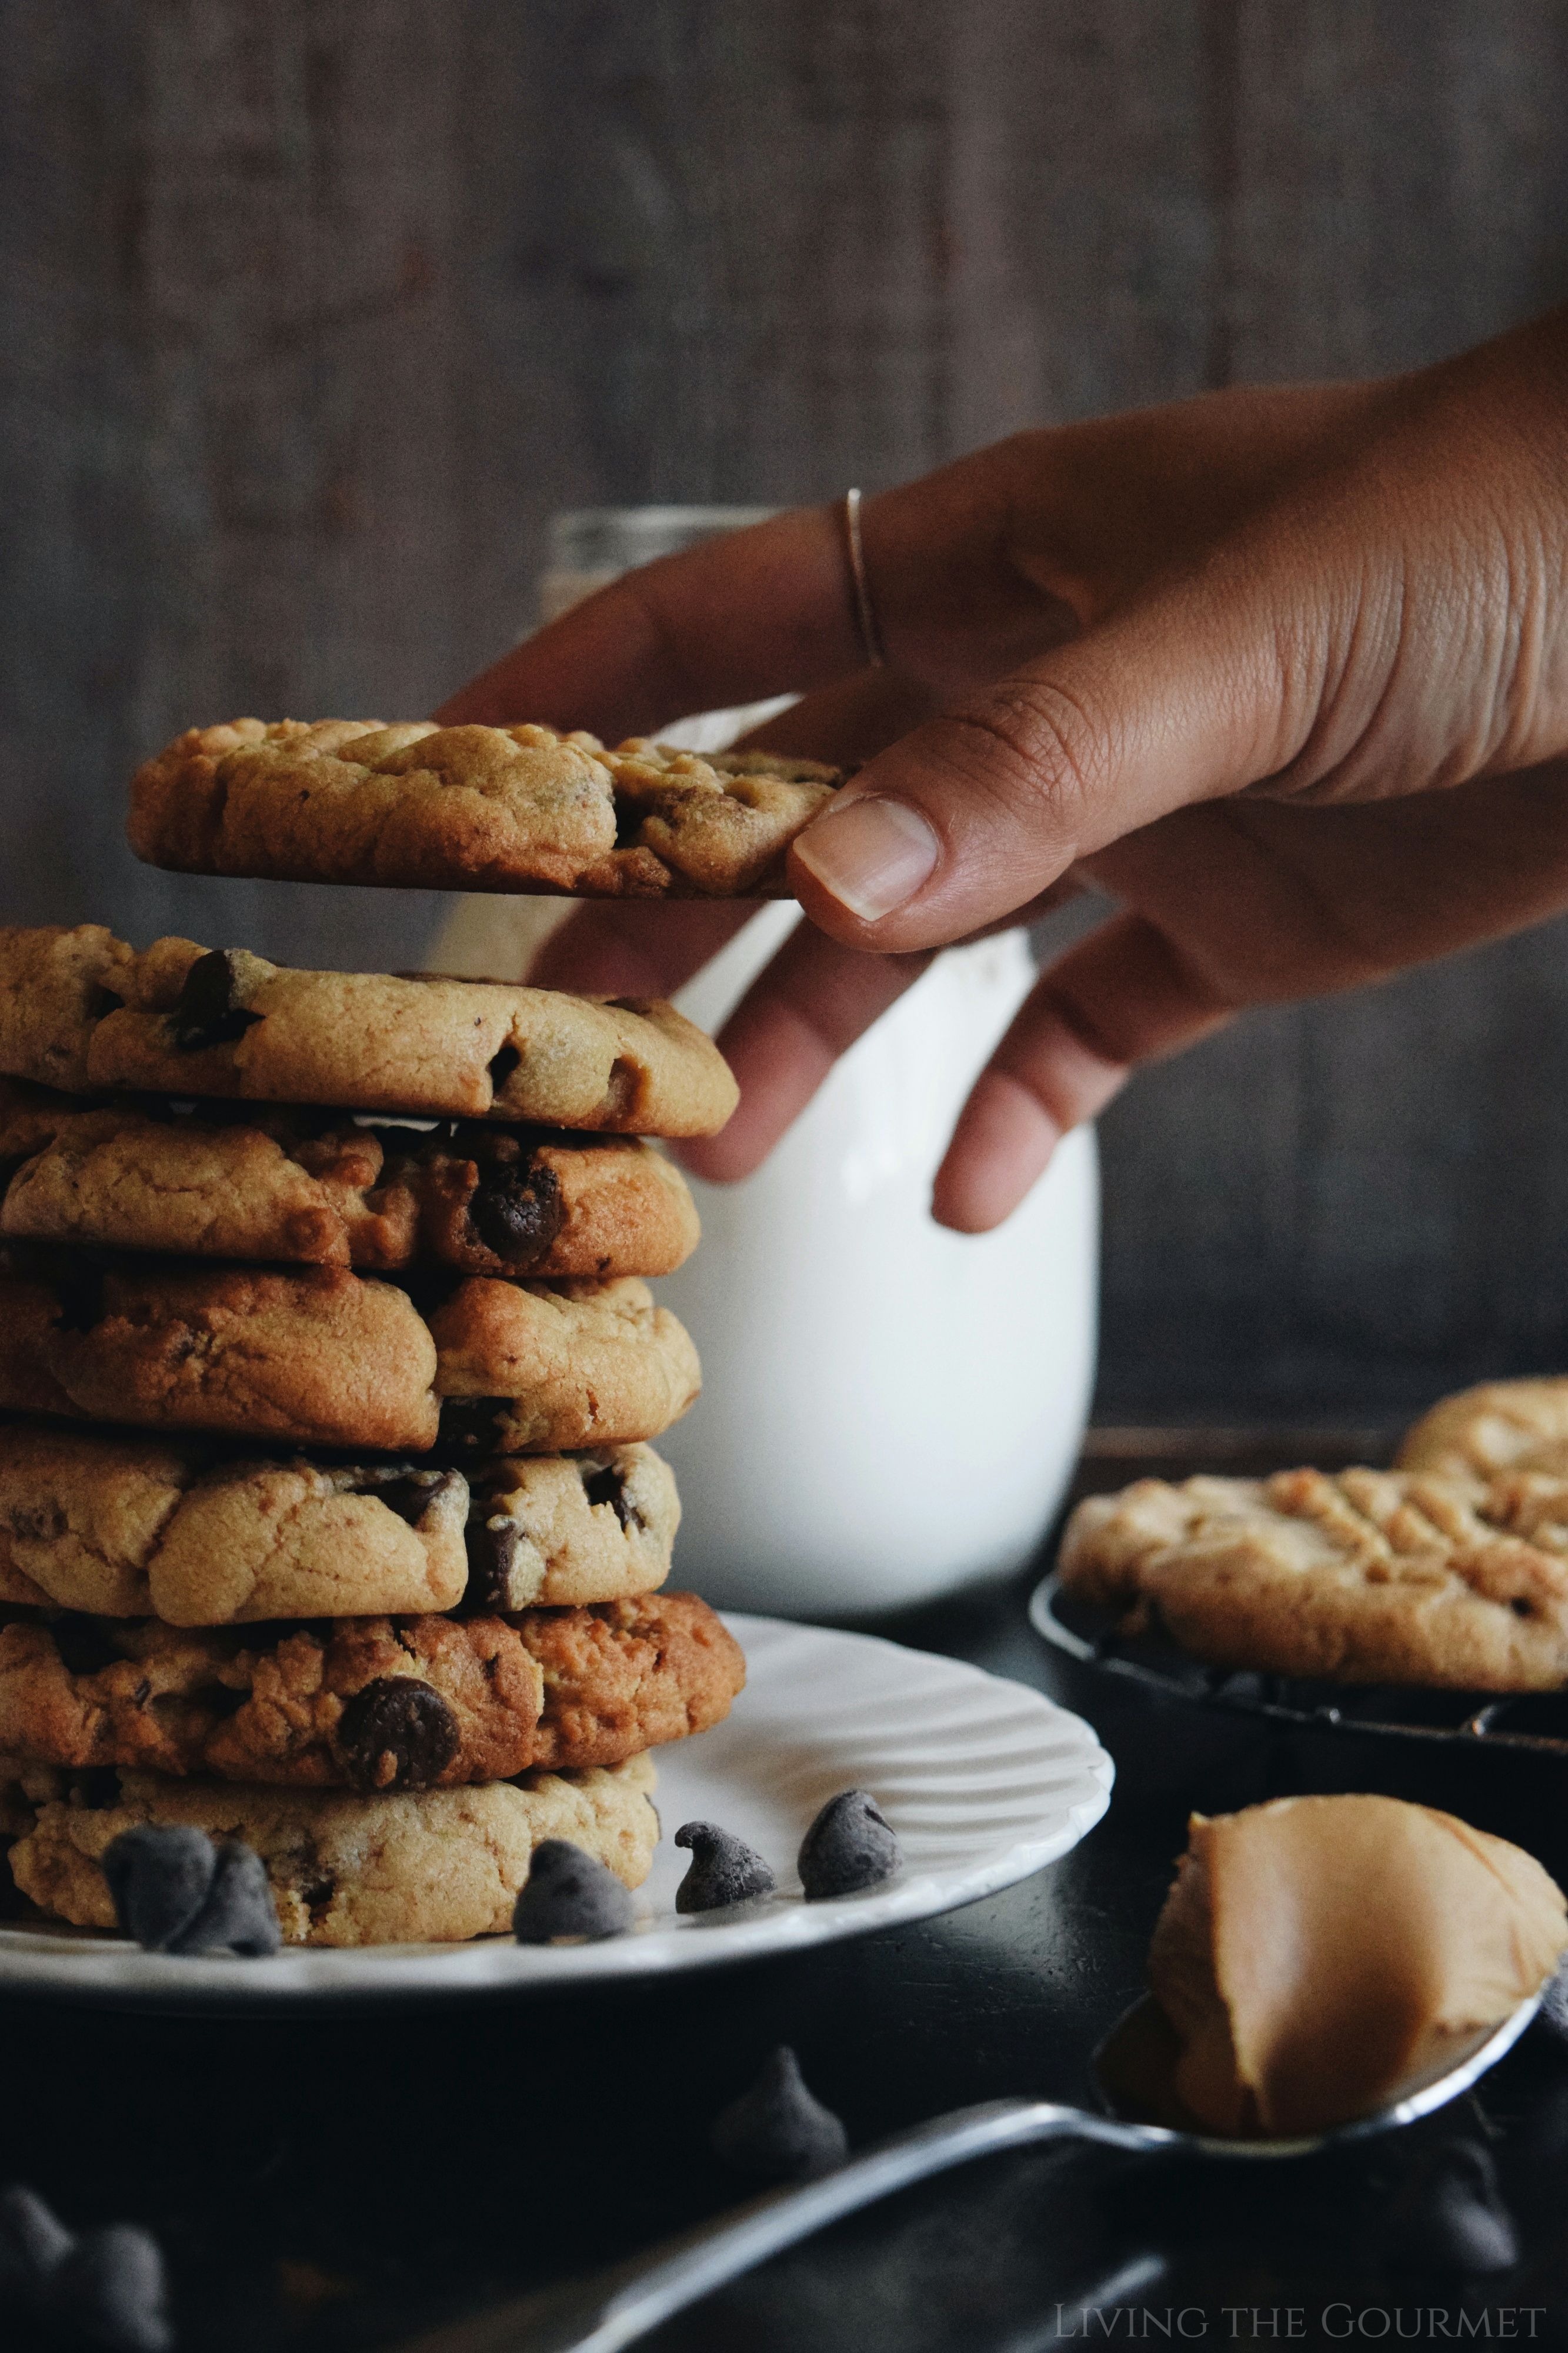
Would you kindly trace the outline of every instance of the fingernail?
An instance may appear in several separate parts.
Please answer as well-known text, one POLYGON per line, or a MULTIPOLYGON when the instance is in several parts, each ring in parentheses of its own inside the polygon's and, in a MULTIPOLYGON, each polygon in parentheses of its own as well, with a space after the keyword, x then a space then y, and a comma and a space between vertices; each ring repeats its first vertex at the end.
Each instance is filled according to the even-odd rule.
POLYGON ((860 921, 876 922, 905 904, 931 875, 941 857, 941 845, 935 831, 916 807, 896 799, 869 795, 846 802, 817 818, 795 844, 796 855, 828 892, 860 921))

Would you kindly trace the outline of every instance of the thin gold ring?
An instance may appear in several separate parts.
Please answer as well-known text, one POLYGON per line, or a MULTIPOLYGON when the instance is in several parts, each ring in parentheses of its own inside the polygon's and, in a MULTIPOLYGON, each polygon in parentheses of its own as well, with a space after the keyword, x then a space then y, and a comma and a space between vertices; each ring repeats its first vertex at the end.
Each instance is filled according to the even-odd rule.
POLYGON ((861 645, 867 664, 873 668, 886 667, 886 655, 871 593, 864 550, 860 519, 861 493, 858 487, 846 491, 842 502, 845 534, 861 645))

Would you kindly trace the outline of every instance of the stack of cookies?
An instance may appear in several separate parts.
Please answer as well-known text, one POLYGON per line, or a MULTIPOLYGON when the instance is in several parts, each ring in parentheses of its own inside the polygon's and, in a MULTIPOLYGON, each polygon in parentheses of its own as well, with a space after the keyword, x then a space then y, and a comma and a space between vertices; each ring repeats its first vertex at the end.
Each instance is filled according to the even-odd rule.
POLYGON ((693 1403, 700 1372, 689 1337, 647 1287, 690 1252, 698 1223, 684 1179, 643 1137, 712 1134, 733 1109, 734 1083, 712 1044, 668 1007, 477 982, 304 972, 171 937, 139 954, 96 926, 0 932, 0 1820, 16 1886, 41 1909, 81 1925, 113 1925, 100 1855, 129 1826, 176 1822, 246 1841, 263 1858, 285 1939, 325 1946, 502 1932, 540 1841, 566 1838, 637 1885, 658 1835, 647 1751, 721 1718, 744 1677, 736 1644, 700 1599, 663 1592, 679 1511, 672 1477, 649 1443, 693 1403))

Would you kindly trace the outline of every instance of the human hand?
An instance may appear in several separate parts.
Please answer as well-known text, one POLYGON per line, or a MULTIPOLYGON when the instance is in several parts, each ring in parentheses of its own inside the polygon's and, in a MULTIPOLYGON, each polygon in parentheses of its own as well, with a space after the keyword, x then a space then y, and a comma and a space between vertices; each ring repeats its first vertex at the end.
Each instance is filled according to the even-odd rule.
MULTIPOLYGON (((443 708, 445 721, 542 719, 616 735, 652 730, 684 712, 802 690, 807 698, 761 736, 798 754, 867 764, 794 847, 790 873, 809 918, 752 988, 721 1036, 743 1094, 725 1134, 683 1155, 704 1176, 740 1176, 760 1162, 843 1051, 945 944, 1033 917, 1086 879, 1122 905, 1045 972, 971 1093, 937 1179, 933 1208, 943 1223, 980 1231, 1005 1219, 1040 1173, 1062 1132, 1105 1104, 1138 1063, 1192 1043, 1249 1006, 1356 986, 1568 907, 1568 319, 1559 315, 1433 370, 1368 385, 1247 390, 1013 439, 865 504, 866 561, 893 670, 865 672, 837 509, 801 511, 625 577, 506 657, 443 708)), ((746 905, 693 902, 584 907, 547 946, 536 976, 552 986, 661 994, 681 984, 752 912, 746 905)))

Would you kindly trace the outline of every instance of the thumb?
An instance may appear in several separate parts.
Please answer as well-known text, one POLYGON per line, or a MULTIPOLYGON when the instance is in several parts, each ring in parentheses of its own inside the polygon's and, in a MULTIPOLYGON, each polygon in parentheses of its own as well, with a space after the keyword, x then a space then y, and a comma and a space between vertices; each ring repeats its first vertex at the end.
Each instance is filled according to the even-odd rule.
POLYGON ((1185 804, 1228 794, 1278 772, 1303 748, 1320 704, 1328 656, 1302 615, 1295 622, 1203 576, 1175 585, 1027 664, 960 708, 921 725, 868 764, 793 845, 791 875, 811 919, 838 940, 899 953, 962 938, 1037 897, 1079 860, 1185 804))

